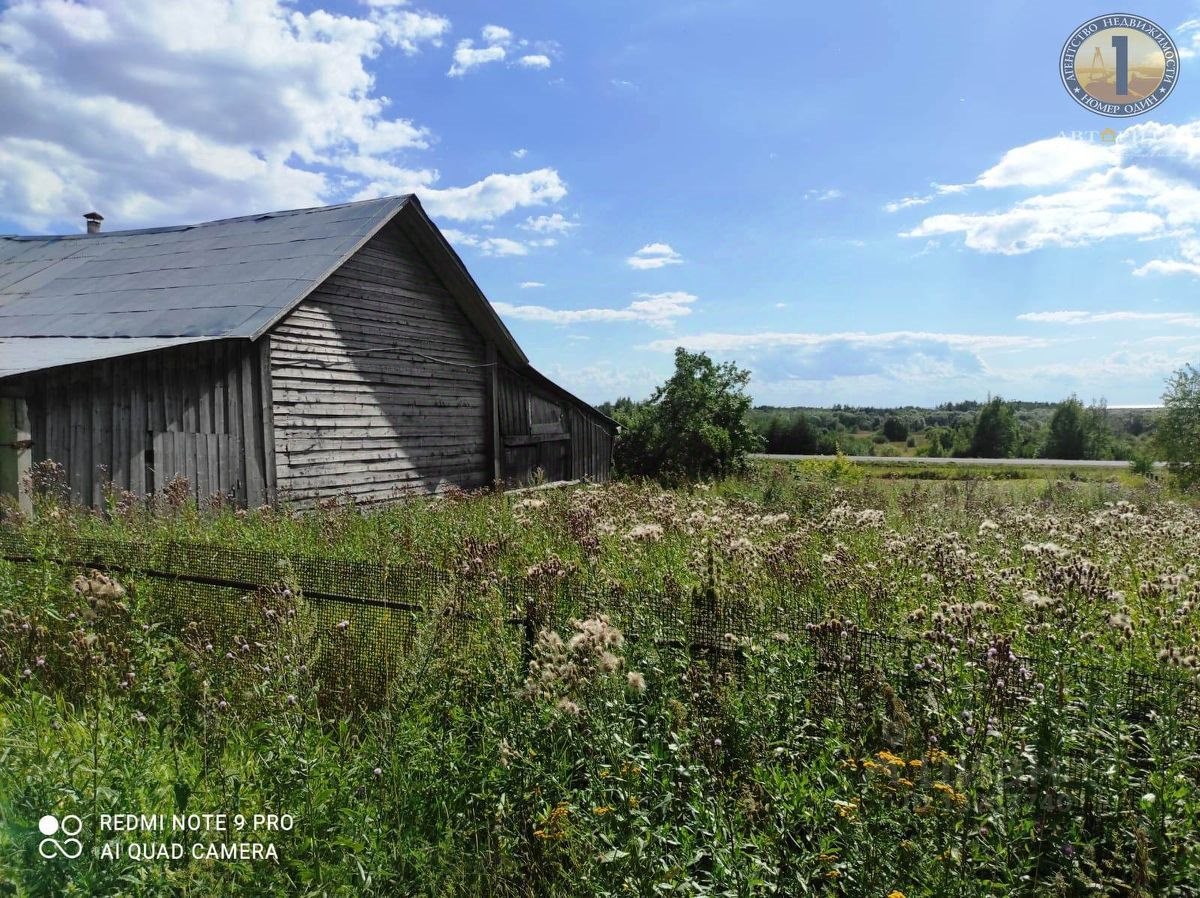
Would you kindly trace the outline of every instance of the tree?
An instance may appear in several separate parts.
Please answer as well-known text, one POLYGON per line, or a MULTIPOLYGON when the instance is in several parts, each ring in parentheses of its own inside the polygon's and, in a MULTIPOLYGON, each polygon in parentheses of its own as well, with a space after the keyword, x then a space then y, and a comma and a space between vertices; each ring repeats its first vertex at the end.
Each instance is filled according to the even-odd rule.
POLYGON ((892 442, 903 441, 907 439, 909 434, 909 427, 905 421, 893 415, 886 418, 883 423, 882 431, 887 440, 892 442))
POLYGON ((1159 423, 1155 438, 1163 458, 1184 487, 1190 487, 1200 481, 1200 370, 1189 364, 1176 372, 1168 382, 1168 387, 1162 398, 1165 411, 1159 423))
POLYGON ((1012 405, 995 396, 979 411, 970 445, 970 455, 977 457, 991 457, 998 458, 1013 457, 1020 442, 1020 430, 1012 405))
POLYGON ((675 371, 671 378, 655 390, 649 400, 616 420, 623 426, 617 437, 613 458, 619 474, 651 477, 674 482, 722 476, 744 470, 748 453, 762 449, 762 438, 753 431, 747 419, 751 401, 745 390, 751 374, 731 363, 716 364, 704 353, 691 353, 680 347, 675 351, 675 371))
POLYGON ((1081 401, 1076 396, 1072 396, 1057 406, 1049 424, 1049 430, 1043 452, 1044 457, 1055 459, 1080 459, 1087 458, 1087 427, 1085 410, 1081 401))

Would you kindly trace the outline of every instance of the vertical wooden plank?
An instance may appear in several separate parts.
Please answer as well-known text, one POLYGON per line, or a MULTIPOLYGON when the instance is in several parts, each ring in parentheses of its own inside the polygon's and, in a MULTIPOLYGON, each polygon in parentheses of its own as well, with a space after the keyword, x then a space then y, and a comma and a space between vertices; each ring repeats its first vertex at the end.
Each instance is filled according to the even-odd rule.
POLYGON ((213 432, 220 434, 229 432, 226 420, 226 385, 228 378, 227 344, 223 341, 213 344, 213 361, 212 365, 213 383, 213 432))
POLYGON ((499 377, 496 347, 493 341, 488 341, 485 348, 486 376, 485 402, 488 452, 489 458, 489 477, 494 482, 502 481, 502 451, 500 431, 499 392, 499 377))
POLYGON ((68 470, 67 474, 71 493, 71 501, 77 503, 87 503, 91 498, 90 479, 87 475, 90 464, 90 439, 85 420, 91 423, 87 405, 86 382, 80 377, 77 369, 71 369, 72 377, 69 392, 70 405, 68 470))
POLYGON ((147 491, 160 492, 167 478, 162 471, 167 453, 165 443, 167 435, 162 431, 154 431, 150 436, 150 448, 153 460, 147 464, 146 486, 147 491))
POLYGON ((112 414, 110 362, 95 362, 83 369, 90 374, 91 457, 90 462, 91 489, 90 504, 98 508, 103 506, 103 488, 111 473, 111 426, 112 414))
POLYGON ((187 433, 199 432, 198 399, 199 373, 196 368, 198 352, 195 346, 183 346, 174 353, 174 364, 177 383, 179 387, 181 408, 180 419, 180 431, 187 433))
POLYGON ((260 388, 258 406, 261 417, 261 427, 263 446, 265 491, 266 501, 274 506, 277 499, 276 447, 274 432, 274 408, 271 366, 273 345, 271 335, 262 337, 258 344, 259 370, 259 384, 260 388))
POLYGON ((158 354, 159 379, 161 384, 161 399, 163 414, 163 431, 176 432, 180 429, 180 413, 179 390, 177 371, 177 354, 170 351, 163 351, 158 354))
POLYGON ((130 413, 129 390, 130 368, 133 359, 119 361, 112 366, 111 391, 111 430, 112 438, 110 454, 111 460, 111 478, 115 487, 122 490, 130 489, 129 480, 130 413))
POLYGON ((227 351, 225 388, 226 396, 226 416, 228 431, 231 437, 230 446, 238 454, 230 455, 227 483, 239 505, 247 504, 245 485, 246 481, 244 460, 241 403, 241 395, 239 383, 241 369, 238 353, 241 344, 229 346, 227 351))
POLYGON ((240 391, 246 479, 246 505, 253 508, 266 502, 263 468, 261 418, 256 412, 260 393, 254 386, 255 361, 254 356, 258 347, 250 343, 243 352, 240 369, 240 391))
POLYGON ((199 466, 200 444, 199 434, 192 432, 187 432, 182 434, 184 446, 186 470, 186 475, 190 486, 198 500, 202 496, 200 482, 201 482, 199 466))
POLYGON ((153 480, 147 481, 147 441, 149 428, 147 416, 145 391, 147 364, 146 357, 142 356, 131 360, 129 382, 129 488, 134 493, 141 496, 153 490, 153 480))
POLYGON ((17 498, 20 511, 25 517, 32 517, 33 511, 31 497, 23 488, 30 471, 33 445, 31 427, 25 398, 0 398, 0 494, 7 494, 17 498))
POLYGON ((202 433, 213 433, 213 412, 212 408, 214 368, 212 364, 213 350, 212 344, 200 344, 197 349, 195 376, 198 393, 198 418, 196 430, 202 433))

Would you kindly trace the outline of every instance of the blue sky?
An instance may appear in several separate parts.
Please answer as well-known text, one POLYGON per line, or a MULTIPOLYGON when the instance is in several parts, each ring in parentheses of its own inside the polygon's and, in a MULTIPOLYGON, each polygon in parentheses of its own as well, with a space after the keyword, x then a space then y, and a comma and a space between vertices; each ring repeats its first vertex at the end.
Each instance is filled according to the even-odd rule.
POLYGON ((80 3, 21 0, 0 10, 0 232, 77 231, 83 210, 100 209, 109 229, 186 222, 398 192, 417 191, 537 367, 591 401, 646 394, 670 372, 672 347, 683 344, 750 367, 755 401, 774 404, 926 404, 996 394, 1025 399, 1105 398, 1112 404, 1155 403, 1171 370, 1200 356, 1200 83, 1200 7, 1149 1, 1132 10, 1166 26, 1183 52, 1179 86, 1161 108, 1132 120, 1104 119, 1072 103, 1056 73, 1061 44, 1079 23, 1108 9, 1080 2, 979 4, 846 2, 524 3, 280 3, 276 0, 80 3), (1120 133, 1116 146, 1096 139, 1110 125, 1120 133))

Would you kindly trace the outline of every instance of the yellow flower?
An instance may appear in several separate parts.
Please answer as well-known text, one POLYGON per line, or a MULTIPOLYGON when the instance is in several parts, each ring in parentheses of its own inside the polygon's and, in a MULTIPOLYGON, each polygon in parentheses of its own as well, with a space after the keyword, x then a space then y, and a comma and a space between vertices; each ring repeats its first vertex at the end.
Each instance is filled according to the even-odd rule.
POLYGON ((628 800, 629 808, 637 808, 640 802, 637 796, 631 796, 628 800))
POLYGON ((609 806, 605 806, 601 805, 594 808, 594 814, 601 816, 610 812, 611 808, 609 806))
POLYGON ((832 880, 835 880, 841 876, 840 871, 833 869, 826 872, 826 877, 832 880))
POLYGON ((905 894, 899 890, 893 890, 888 894, 887 898, 906 898, 905 894))
POLYGON ((923 763, 921 759, 913 759, 908 761, 908 765, 914 768, 918 768, 922 767, 923 763))
POLYGON ((824 853, 824 852, 818 855, 818 860, 823 863, 832 863, 837 861, 838 857, 836 853, 824 853))
POLYGON ((932 788, 936 791, 944 795, 947 800, 956 805, 963 805, 966 801, 966 796, 948 784, 941 782, 935 782, 932 788))
POLYGON ((878 752, 876 757, 890 765, 900 767, 904 767, 906 763, 904 759, 886 750, 878 752))

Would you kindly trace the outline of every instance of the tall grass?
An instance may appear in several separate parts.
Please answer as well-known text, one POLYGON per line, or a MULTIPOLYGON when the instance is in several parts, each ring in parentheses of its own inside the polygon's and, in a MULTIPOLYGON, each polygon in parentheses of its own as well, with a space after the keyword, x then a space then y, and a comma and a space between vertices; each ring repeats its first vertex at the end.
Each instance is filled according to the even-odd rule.
POLYGON ((1195 895, 1200 877, 1200 762, 1195 667, 1200 648, 1200 514, 1154 491, 1093 482, 882 482, 830 465, 759 468, 749 477, 676 492, 624 483, 517 497, 465 494, 371 512, 339 503, 309 514, 115 503, 104 516, 66 510, 44 496, 37 525, 12 523, 41 558, 0 565, 0 889, 16 894, 495 895, 1195 895), (330 613, 281 572, 279 580, 219 613, 152 578, 65 568, 51 561, 63 539, 112 538, 161 547, 175 540, 441 568, 471 601, 472 626, 449 630, 446 615, 424 617, 403 647, 364 637, 369 618, 330 613), (100 833, 101 813, 292 814, 288 832, 100 833), (85 853, 77 860, 41 858, 37 820, 46 813, 81 815, 85 853), (192 843, 270 842, 275 860, 194 859, 192 843), (386 694, 364 695, 344 670, 389 664, 386 694), (181 860, 130 860, 129 844, 180 840, 181 860), (536 611, 532 644, 508 617, 536 611), (98 855, 111 842, 127 849, 118 860, 98 855), (510 607, 513 583, 532 604, 510 607), (809 626, 783 613, 805 608, 809 626))

